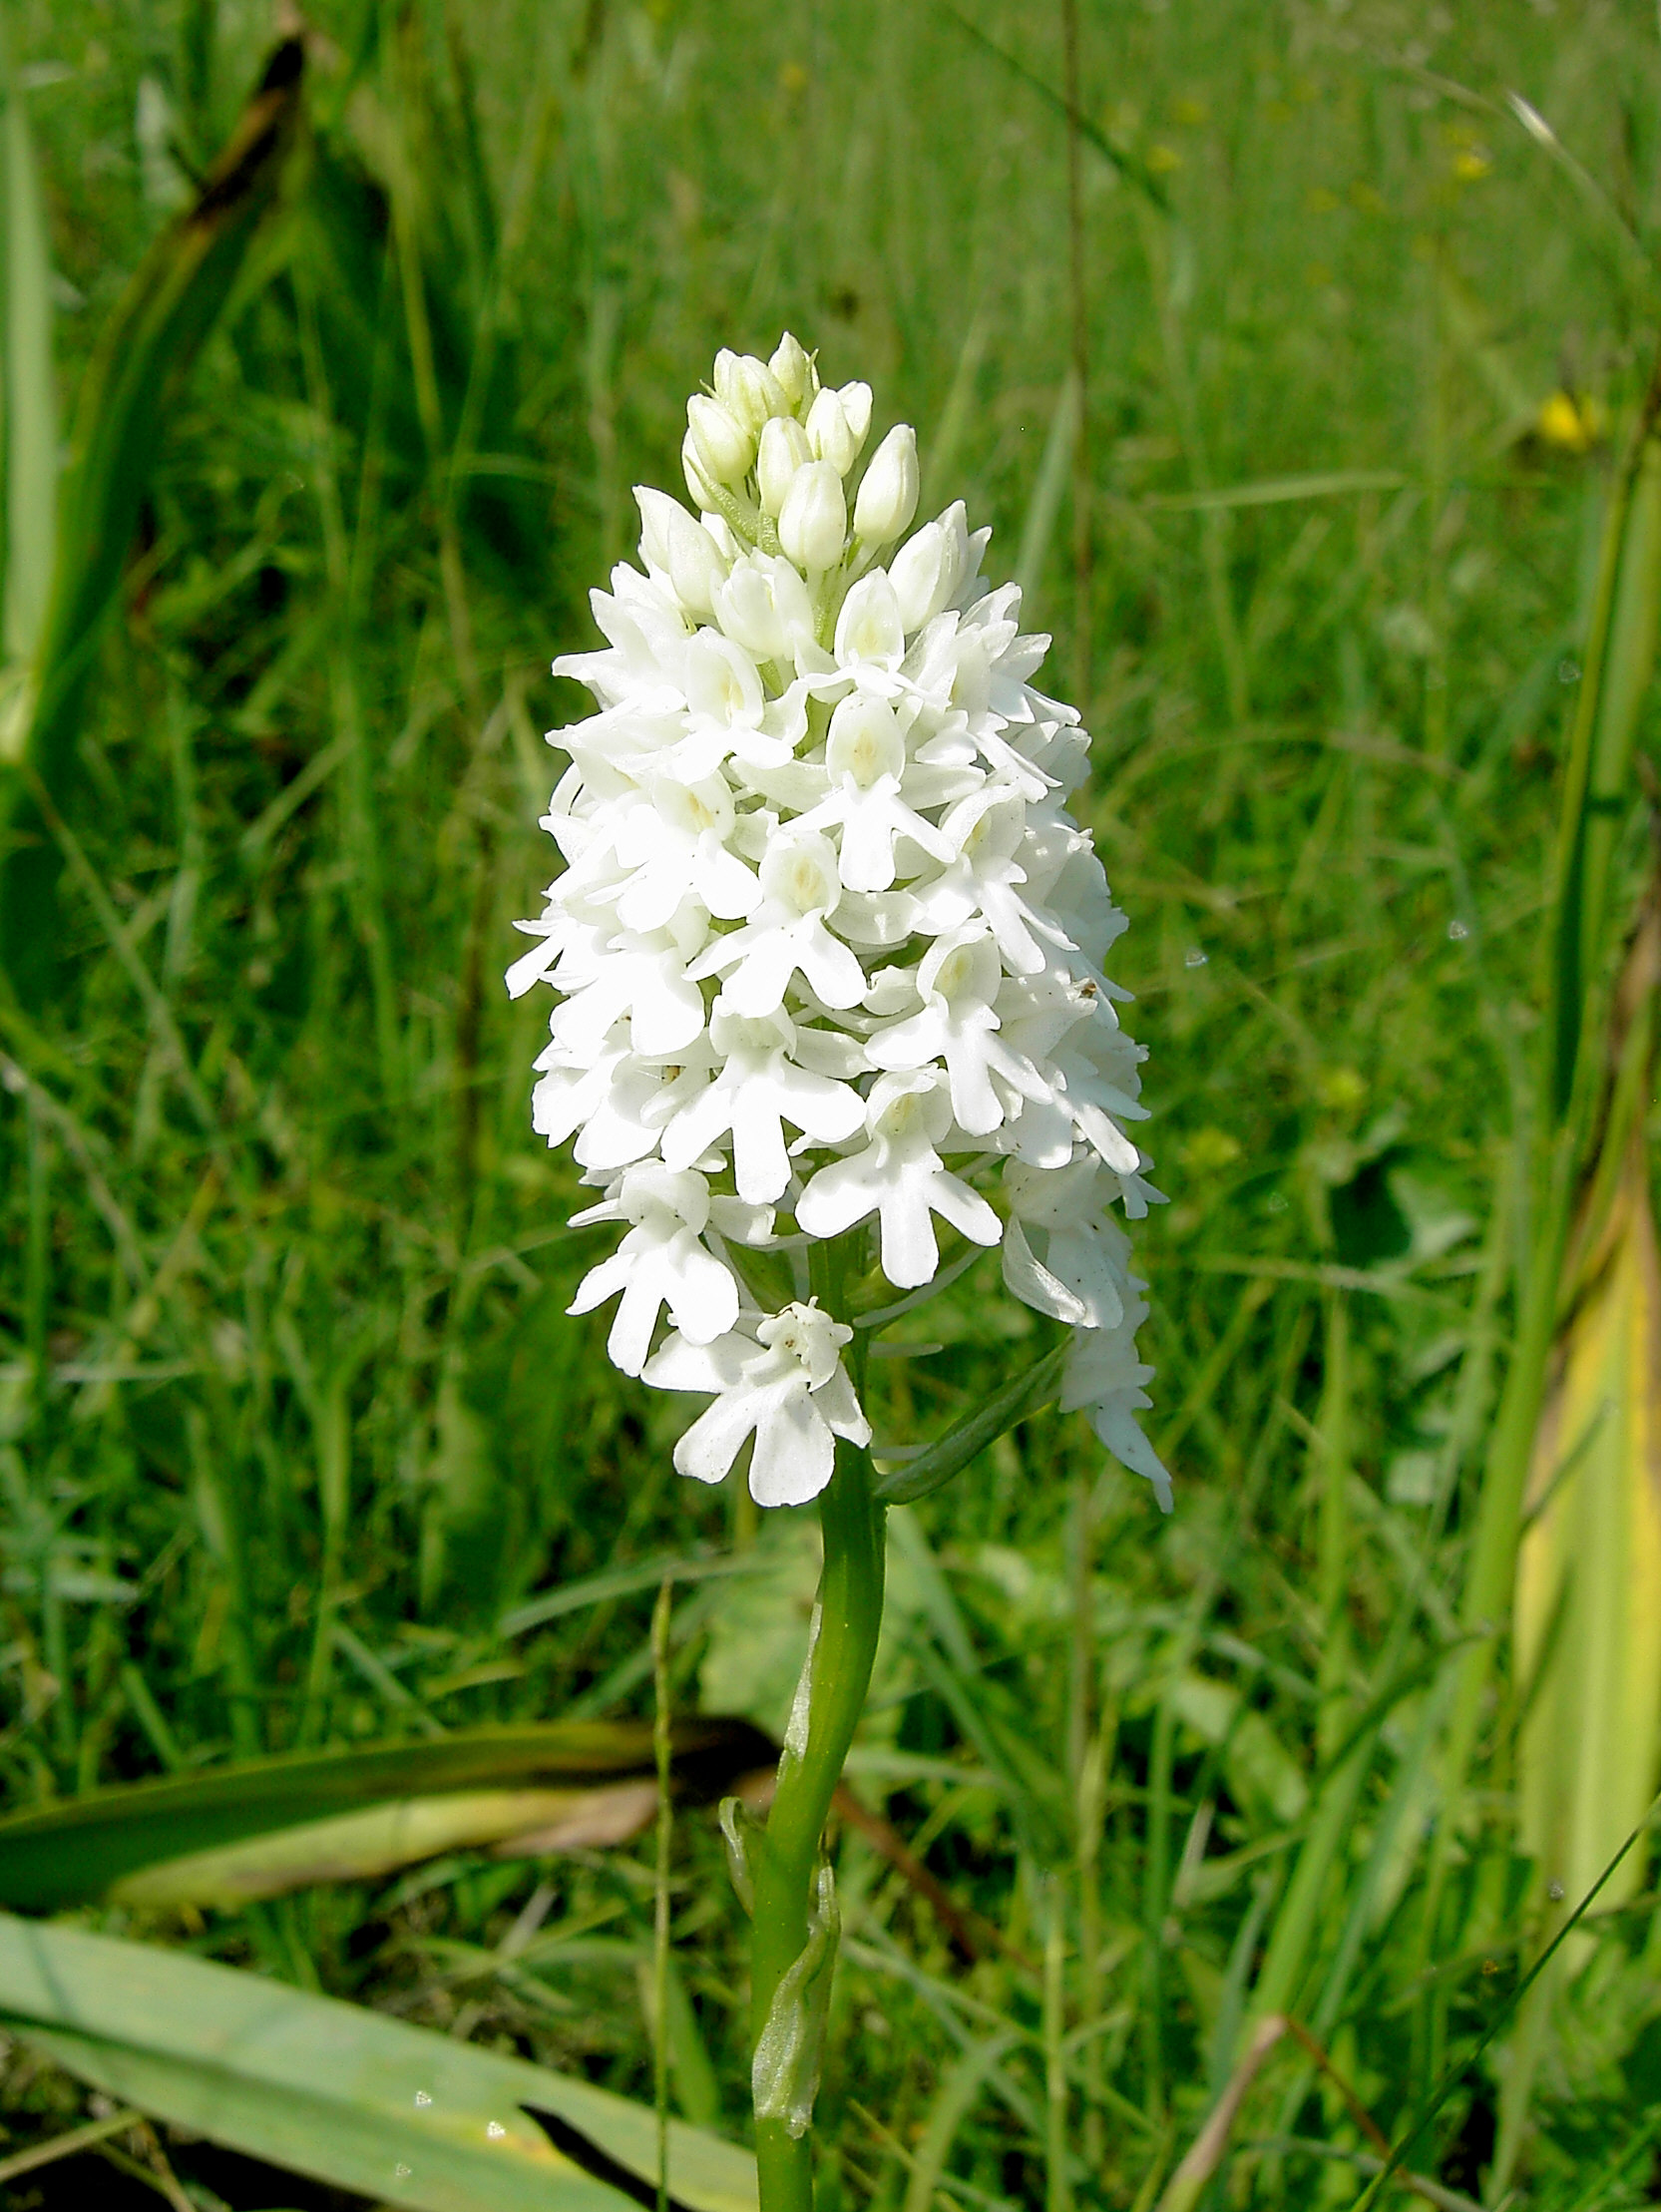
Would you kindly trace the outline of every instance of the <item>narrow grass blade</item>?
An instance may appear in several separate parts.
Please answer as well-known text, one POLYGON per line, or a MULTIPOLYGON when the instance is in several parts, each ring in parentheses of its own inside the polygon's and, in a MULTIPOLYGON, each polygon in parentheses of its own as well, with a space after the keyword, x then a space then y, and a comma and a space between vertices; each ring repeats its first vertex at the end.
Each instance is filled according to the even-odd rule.
POLYGON ((1353 469, 1286 476, 1195 492, 1147 495, 1139 502, 1145 509, 1172 512, 1198 512, 1246 508, 1357 495, 1372 492, 1402 490, 1410 480, 1400 471, 1353 469))
POLYGON ((1173 2174, 1158 2202, 1158 2212, 1193 2212, 1226 2153, 1230 2134, 1244 2098, 1289 2026, 1286 2018, 1278 2013, 1263 2017, 1200 2133, 1173 2174))
POLYGON ((970 2046, 946 2075, 935 2095, 912 2168, 902 2212, 931 2212, 956 2135, 979 2097, 989 2074, 1019 2038, 1013 2029, 970 2046))
POLYGON ((1554 907, 1551 978, 1553 1013, 1548 1103, 1554 1122, 1567 1115, 1574 1093, 1589 1002, 1598 988, 1607 952, 1609 867, 1631 796, 1631 762, 1639 715, 1650 685, 1661 627, 1661 371, 1658 367, 1626 469, 1612 494, 1592 629, 1566 771, 1554 907))
POLYGON ((1553 1965, 1559 1953, 1653 1821, 1661 1803, 1652 1804, 1641 1823, 1624 1840, 1587 1892, 1583 1895, 1475 2041, 1445 2067, 1431 2089, 1420 2100, 1376 2177, 1355 2203, 1351 2212, 1370 2212, 1392 2182, 1402 2175, 1403 2161, 1488 2047, 1505 2031, 1533 1989, 1553 1965))
POLYGON ((359 1811, 299 1825, 221 1849, 167 1859, 117 1881, 108 1892, 111 1903, 151 1910, 208 1906, 228 1912, 317 1883, 375 1879, 451 1851, 492 1847, 503 1858, 624 1843, 648 1824, 658 1801, 655 1783, 645 1778, 581 1789, 526 1789, 456 1792, 433 1797, 404 1797, 359 1811))
MULTIPOLYGON (((0 1821, 0 1900, 40 1912, 99 1897, 117 1886, 148 1901, 265 1895, 297 1883, 383 1869, 468 1842, 491 1842, 559 1825, 623 1785, 653 1777, 651 1724, 622 1721, 567 1722, 480 1729, 436 1739, 280 1757, 92 1794, 0 1821)), ((741 1773, 772 1764, 776 1750, 760 1732, 742 1721, 684 1719, 672 1737, 679 1786, 695 1801, 720 1796, 741 1773)))
POLYGON ((1026 515, 1016 573, 1025 601, 1030 604, 1038 587, 1065 494, 1074 448, 1081 431, 1081 388, 1075 372, 1069 370, 1057 393, 1038 476, 1026 515))
POLYGON ((942 12, 972 40, 1036 94, 1043 104, 1069 124, 1103 158, 1120 178, 1137 189, 1149 204, 1162 213, 1169 213, 1169 199, 1155 175, 1133 152, 1114 141, 1098 123, 1059 94, 1022 60, 991 39, 954 7, 942 4, 942 12))
MULTIPOLYGON (((6 27, 0 22, 0 99, 5 103, 0 135, 4 204, 4 266, 5 572, 3 640, 7 667, 28 664, 38 644, 54 567, 58 457, 58 422, 52 351, 51 267, 38 171, 24 99, 13 70, 6 27)), ((0 705, 0 731, 7 707, 0 705)))
MULTIPOLYGON (((81 704, 105 622, 116 602, 129 545, 178 391, 242 275, 250 244, 280 194, 298 138, 303 47, 296 38, 279 46, 227 144, 205 180, 197 201, 153 245, 105 327, 80 389, 70 462, 61 490, 55 567, 31 674, 14 699, 4 734, 4 755, 25 764, 60 804, 71 774, 81 704)), ((53 958, 51 916, 60 860, 33 796, 0 770, 0 808, 10 813, 11 851, 0 846, 0 963, 26 1004, 38 1003, 46 989, 53 958)))
POLYGON ((1444 1662, 1441 1653, 1399 1672, 1360 1715, 1347 1741, 1339 1747, 1312 1804, 1305 1841, 1273 1923, 1262 1969, 1255 1986, 1249 2016, 1254 2022, 1272 2013, 1294 2010, 1304 1977, 1325 1924, 1322 1907, 1330 1878, 1348 1848, 1357 1806, 1378 1748, 1380 1735, 1392 1711, 1444 1662))
MULTIPOLYGON (((653 2113, 582 2081, 249 1974, 89 1932, 0 1916, 0 2014, 14 2031, 104 2091, 148 2113, 293 2171, 417 2212, 608 2212, 619 2192, 594 2177, 596 2167, 649 2189, 656 2154, 653 2113), (550 2113, 567 2148, 559 2149, 531 2110, 550 2113)), ((744 2152, 678 2123, 670 2123, 672 2200, 697 2212, 748 2212, 754 2201, 753 2170, 744 2152)))

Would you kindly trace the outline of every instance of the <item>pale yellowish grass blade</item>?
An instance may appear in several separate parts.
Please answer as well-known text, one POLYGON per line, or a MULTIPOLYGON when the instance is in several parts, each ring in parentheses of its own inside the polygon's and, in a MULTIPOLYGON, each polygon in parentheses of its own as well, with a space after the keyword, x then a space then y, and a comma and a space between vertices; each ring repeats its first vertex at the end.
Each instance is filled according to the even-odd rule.
MULTIPOLYGON (((1528 1705, 1518 1745, 1519 1825, 1523 1848, 1535 1861, 1543 1906, 1561 1902, 1565 1910, 1589 1889, 1624 1838, 1641 1822, 1655 1793, 1661 1759, 1661 1277, 1645 1159, 1635 1147, 1619 1189, 1607 1263, 1564 1333, 1560 1371, 1542 1422, 1530 1477, 1531 1520, 1519 1549, 1514 1622, 1518 1681, 1528 1705)), ((1603 1893, 1610 1905, 1632 1896, 1643 1877, 1642 1857, 1634 1850, 1603 1893)))
MULTIPOLYGON (((1661 980, 1661 913, 1652 894, 1628 953, 1609 1021, 1613 1068, 1568 1247, 1562 1316, 1528 1475, 1513 1603, 1514 1676, 1524 1715, 1517 1739, 1518 1837, 1535 1870, 1530 1923, 1548 1942, 1600 1878, 1625 1840, 1643 1825, 1661 1777, 1661 1277, 1644 1126, 1654 1079, 1656 990, 1661 980)), ((1504 2080, 1493 2186, 1506 2183, 1520 2147, 1529 2094, 1562 1979, 1585 1959, 1591 1939, 1576 1933, 1543 1973, 1521 2005, 1504 2080)), ((1644 1877, 1644 1853, 1633 1849, 1600 1892, 1605 1906, 1631 1898, 1644 1877)))

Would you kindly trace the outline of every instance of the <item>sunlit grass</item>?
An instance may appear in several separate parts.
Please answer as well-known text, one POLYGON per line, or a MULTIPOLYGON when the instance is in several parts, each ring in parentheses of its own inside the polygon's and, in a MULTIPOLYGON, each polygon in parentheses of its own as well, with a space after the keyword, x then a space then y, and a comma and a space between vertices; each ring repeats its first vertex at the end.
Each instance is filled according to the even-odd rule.
MULTIPOLYGON (((1088 116, 1161 181, 1170 219, 1085 153, 1095 557, 1089 608, 1076 606, 1064 502, 1034 514, 1068 354, 1062 125, 940 10, 500 5, 458 11, 466 73, 438 17, 321 8, 309 95, 317 142, 287 232, 177 408, 81 735, 73 828, 102 896, 68 878, 52 990, 29 1012, 0 1001, 0 1394, 10 1803, 247 1753, 509 1718, 650 1709, 649 1585, 509 1634, 503 1617, 552 1584, 708 1544, 761 1547, 765 1573, 685 1585, 672 1621, 674 1693, 779 1725, 814 1577, 803 1530, 679 1483, 667 1461, 680 1410, 621 1382, 567 1304, 593 1242, 563 1229, 572 1180, 527 1125, 537 1020, 496 984, 538 883, 549 727, 584 705, 546 663, 590 629, 575 586, 629 550, 632 481, 671 481, 686 382, 719 344, 769 346, 786 322, 923 432, 929 498, 970 494, 1057 640, 1057 688, 1088 615, 1097 766, 1085 809, 1132 929, 1122 944, 1167 1206, 1145 1226, 1158 1443, 1178 1480, 1170 1523, 1065 1420, 1035 1419, 901 1524, 876 1705, 852 1775, 984 1933, 971 1948, 851 1826, 837 1844, 848 1939, 820 2124, 841 2202, 1152 2206, 1263 2015, 1290 2010, 1331 2056, 1277 2044, 1241 2110, 1215 2205, 1352 2204, 1371 2148, 1334 2073, 1391 2137, 1515 1988, 1525 1933, 1505 1756, 1439 1804, 1437 1743, 1519 1236, 1513 1154, 1543 1002, 1539 926, 1613 431, 1647 374, 1653 301, 1621 221, 1653 237, 1654 27, 1507 11, 1140 9, 1085 23, 1088 116), (1514 86, 1601 183, 1585 189, 1504 108, 1514 86), (1439 1929, 1423 1929, 1430 1823, 1456 1836, 1439 1929), (1052 2083, 1071 2159, 1045 2173, 1052 2083)), ((195 1947, 648 2092, 649 1844, 527 1864, 471 1855, 191 1925, 195 1947), (552 1939, 509 1978, 491 1952, 534 1898, 552 1939)), ((163 215, 170 161, 205 166, 263 59, 258 25, 197 5, 138 16, 87 4, 21 9, 14 33, 44 167, 66 388, 163 215), (133 136, 142 79, 174 118, 148 155, 133 136)), ((1607 1915, 1538 2086, 1530 2203, 1643 2202, 1649 2154, 1596 2178, 1661 2105, 1646 1917, 1607 1915)), ((677 1836, 674 2090, 686 2115, 742 2132, 747 2102, 741 1928, 711 1824, 689 1817, 677 1836)), ((1010 1371, 1024 1318, 967 1281, 908 1388, 925 1426, 1010 1371)), ((1484 2058, 1414 2158, 1476 2196, 1498 2098, 1484 2058)), ((1060 20, 988 5, 974 23, 1056 85, 1060 20)), ((1636 829, 1615 854, 1622 896, 1645 858, 1636 829)))

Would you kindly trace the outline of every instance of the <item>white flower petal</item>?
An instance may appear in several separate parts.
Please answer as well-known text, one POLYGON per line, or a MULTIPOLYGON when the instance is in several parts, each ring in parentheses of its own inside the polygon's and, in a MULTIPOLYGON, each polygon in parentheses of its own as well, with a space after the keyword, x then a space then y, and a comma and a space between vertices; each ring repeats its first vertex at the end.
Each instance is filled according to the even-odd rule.
POLYGON ((834 1469, 834 1444, 831 1432, 803 1381, 782 1386, 759 1408, 748 1488, 758 1504, 765 1506, 795 1506, 808 1503, 828 1485, 834 1469))

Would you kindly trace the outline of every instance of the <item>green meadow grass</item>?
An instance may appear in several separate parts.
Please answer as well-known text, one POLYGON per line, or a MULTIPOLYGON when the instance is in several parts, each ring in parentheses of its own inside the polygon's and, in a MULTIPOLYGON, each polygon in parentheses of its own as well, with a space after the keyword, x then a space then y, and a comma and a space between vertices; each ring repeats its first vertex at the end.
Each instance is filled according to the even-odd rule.
MULTIPOLYGON (((1658 33, 1639 7, 1144 4, 1082 10, 1082 107, 1121 159, 1082 150, 1093 573, 1077 589, 1065 445, 1069 312, 1064 124, 1023 73, 1061 85, 1060 9, 922 5, 327 4, 308 71, 313 140, 288 211, 177 404, 82 724, 49 992, 0 1007, 0 1762, 8 1807, 244 1755, 507 1719, 650 1711, 652 1576, 539 1619, 539 1592, 731 1544, 756 1571, 680 1584, 670 1636, 676 1700, 780 1724, 815 1575, 811 1529, 673 1477, 679 1407, 614 1374, 600 1316, 563 1316, 594 1239, 565 1229, 576 1177, 528 1128, 542 1006, 509 1007, 498 980, 549 868, 547 728, 585 710, 547 663, 592 633, 583 593, 631 549, 631 483, 675 484, 683 402, 722 344, 766 351, 785 325, 921 432, 928 499, 994 523, 992 574, 1021 573, 1096 741, 1085 811, 1132 929, 1120 944, 1165 1206, 1138 1233, 1173 1517, 1053 1412, 1034 1419, 896 1525, 888 1638, 853 1780, 982 1930, 969 1946, 852 1826, 836 1842, 846 1935, 819 2125, 828 2205, 1088 2207, 1353 2205, 1375 2154, 1444 2097, 1409 2157, 1455 2204, 1482 2196, 1508 2008, 1531 1955, 1512 1826, 1509 1692, 1455 1801, 1437 1790, 1466 1537, 1524 1238, 1516 1172, 1540 1013, 1547 866, 1611 450, 1655 345, 1658 33), (1278 2043, 1249 2087, 1217 2173, 1183 2198, 1171 2176, 1264 2018, 1285 2010, 1321 2048, 1278 2043), (1581 451, 1540 432, 1558 390, 1599 434, 1581 451), (1454 1839, 1437 1915, 1424 1910, 1430 1835, 1454 1839)), ((473 1855, 206 1919, 99 1919, 650 2094, 650 1842, 533 1862, 473 1855)), ((252 6, 22 0, 11 21, 45 179, 64 393, 145 247, 227 133, 269 41, 252 6)), ((1553 2211, 1649 2202, 1661 2121, 1661 1965, 1643 1898, 1593 1927, 1538 2081, 1519 2201, 1553 2211)), ((737 2134, 747 2126, 743 1925, 706 1815, 676 1832, 671 2082, 686 2117, 737 2134)), ((884 1433, 924 1435, 1019 1361, 1029 1322, 984 1269, 926 1319, 942 1350, 893 1383, 884 1433)), ((80 2093, 13 2057, 3 2102, 21 2133, 80 2093)), ((198 2179, 250 2209, 278 2185, 202 2165, 198 2179)))

